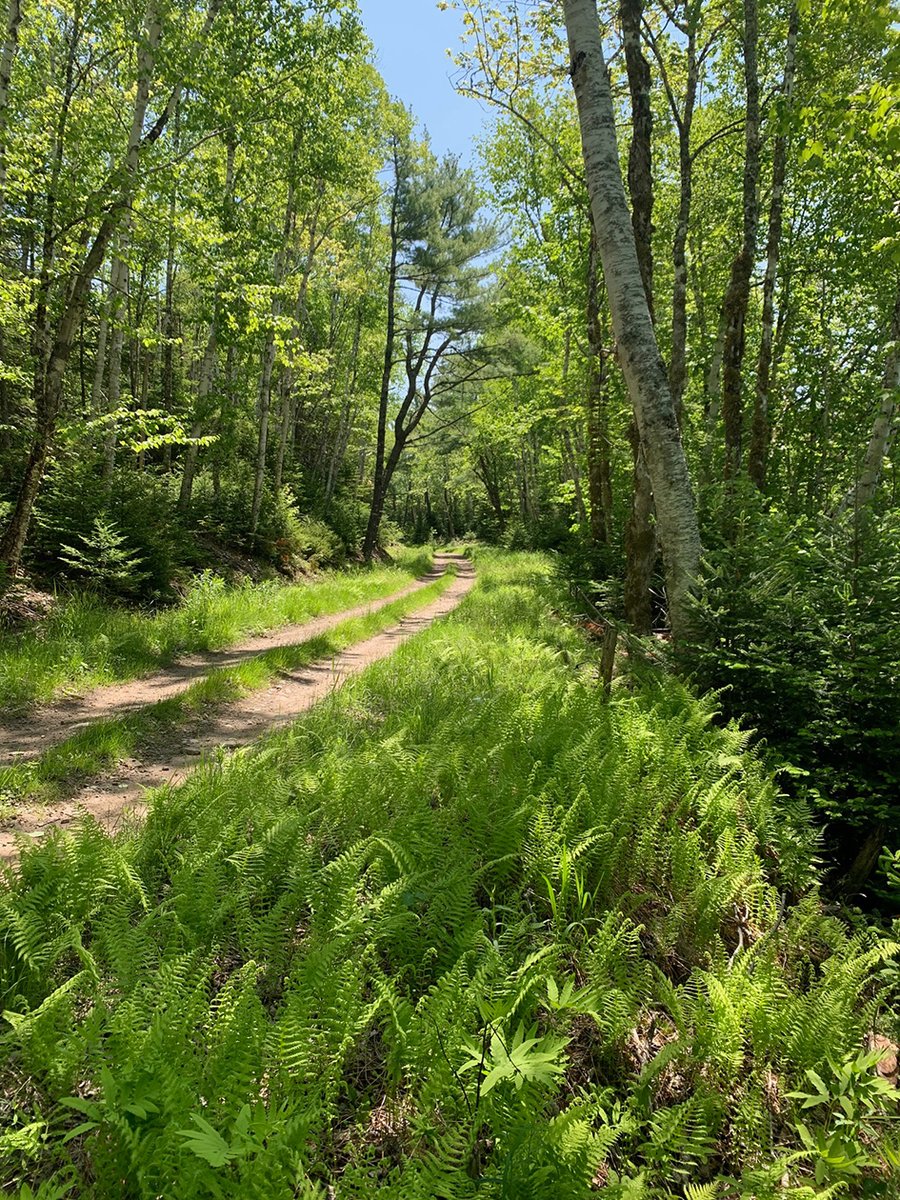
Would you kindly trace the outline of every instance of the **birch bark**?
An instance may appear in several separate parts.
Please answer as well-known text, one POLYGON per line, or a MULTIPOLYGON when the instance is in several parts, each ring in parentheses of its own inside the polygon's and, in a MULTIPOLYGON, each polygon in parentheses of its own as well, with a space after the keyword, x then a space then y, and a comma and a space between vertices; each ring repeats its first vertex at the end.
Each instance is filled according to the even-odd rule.
MULTIPOLYGON (((629 150, 628 184, 636 249, 650 317, 654 321, 652 222, 653 201, 651 75, 641 47, 641 29, 644 5, 643 0, 620 0, 620 14, 632 111, 632 135, 629 150)), ((638 634, 649 634, 652 627, 652 580, 658 553, 652 484, 636 424, 633 420, 630 436, 634 461, 632 499, 625 531, 626 564, 624 596, 627 619, 638 634)))
POLYGON ((671 625, 675 637, 685 637, 690 627, 689 599, 699 563, 700 539, 691 484, 666 371, 658 347, 644 289, 619 161, 614 112, 595 0, 564 0, 564 12, 588 187, 619 356, 645 452, 657 507, 658 528, 664 556, 671 625))
POLYGON ((881 402, 875 418, 858 482, 848 491, 837 512, 858 511, 872 503, 881 478, 884 462, 889 452, 897 420, 898 400, 900 393, 900 289, 898 289, 891 325, 891 340, 887 353, 883 378, 881 402))
POLYGON ((795 1, 790 12, 784 71, 781 90, 784 110, 780 115, 782 123, 773 143, 772 187, 769 211, 764 282, 761 341, 757 367, 756 385, 748 462, 748 475, 757 488, 765 490, 770 439, 769 416, 769 398, 771 386, 775 327, 775 294, 784 219, 784 195, 789 139, 788 116, 793 97, 796 62, 796 50, 799 32, 799 4, 795 1))
POLYGON ((723 307, 722 408, 725 437, 725 470, 727 478, 735 478, 741 469, 743 452, 743 403, 742 372, 745 350, 745 330, 753 267, 756 257, 759 221, 758 187, 760 156, 760 101, 757 57, 758 47, 758 17, 757 0, 743 0, 744 19, 743 50, 746 97, 745 156, 743 179, 743 226, 742 245, 732 264, 730 280, 723 307))

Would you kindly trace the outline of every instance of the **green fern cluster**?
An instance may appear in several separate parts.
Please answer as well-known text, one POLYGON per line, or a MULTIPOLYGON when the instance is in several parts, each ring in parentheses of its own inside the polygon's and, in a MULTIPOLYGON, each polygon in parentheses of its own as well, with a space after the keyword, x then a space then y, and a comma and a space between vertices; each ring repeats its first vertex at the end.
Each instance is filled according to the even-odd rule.
POLYGON ((859 1185, 888 1188, 892 1146, 882 1131, 887 1099, 867 1115, 857 1176, 820 1165, 838 1113, 825 1103, 803 1118, 794 1090, 860 1045, 878 1018, 877 968, 894 950, 823 916, 813 888, 815 842, 802 815, 785 807, 742 732, 714 724, 714 709, 668 678, 621 686, 606 704, 580 637, 552 612, 560 602, 549 564, 537 555, 480 556, 480 586, 460 610, 258 750, 200 770, 183 788, 158 792, 144 826, 111 841, 93 826, 28 851, 0 890, 0 989, 6 1014, 0 1084, 0 1179, 24 1196, 312 1198, 627 1198, 826 1197, 859 1185))

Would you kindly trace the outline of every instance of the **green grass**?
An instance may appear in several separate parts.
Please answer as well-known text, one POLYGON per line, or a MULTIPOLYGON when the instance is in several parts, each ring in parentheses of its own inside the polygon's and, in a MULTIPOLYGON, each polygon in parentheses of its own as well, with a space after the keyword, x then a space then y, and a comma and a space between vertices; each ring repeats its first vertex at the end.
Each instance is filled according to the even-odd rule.
POLYGON ((135 678, 166 665, 179 655, 222 648, 255 633, 341 611, 391 594, 431 568, 431 551, 400 548, 393 566, 339 572, 315 582, 289 585, 269 581, 230 587, 217 577, 207 574, 195 580, 181 604, 152 613, 107 604, 87 593, 62 600, 36 632, 18 630, 0 634, 0 713, 20 712, 37 703, 47 702, 62 693, 135 678))
POLYGON ((112 841, 92 825, 29 850, 0 891, 0 994, 7 1012, 0 1070, 0 1182, 17 1195, 147 1198, 471 1200, 805 1200, 894 1195, 888 1174, 890 1098, 878 1092, 870 1064, 853 1065, 864 1035, 877 1023, 896 1039, 898 1028, 874 975, 896 950, 823 914, 815 893, 814 841, 803 813, 788 808, 744 736, 673 680, 650 673, 621 680, 607 704, 596 685, 596 663, 574 629, 554 616, 566 603, 543 557, 478 553, 479 585, 454 614, 366 672, 263 748, 201 769, 183 788, 158 791, 145 824, 112 841), (815 1089, 814 1070, 828 1101, 805 1109, 790 1092, 815 1089))
POLYGON ((452 583, 456 571, 451 567, 445 574, 426 586, 369 614, 345 620, 327 632, 297 644, 264 651, 236 667, 216 669, 182 693, 119 718, 98 721, 50 749, 32 761, 0 768, 0 797, 8 814, 13 814, 15 804, 30 798, 51 801, 60 793, 139 753, 149 743, 157 743, 188 717, 227 705, 248 692, 266 687, 281 672, 296 670, 313 662, 325 660, 397 623, 405 616, 437 599, 452 583))

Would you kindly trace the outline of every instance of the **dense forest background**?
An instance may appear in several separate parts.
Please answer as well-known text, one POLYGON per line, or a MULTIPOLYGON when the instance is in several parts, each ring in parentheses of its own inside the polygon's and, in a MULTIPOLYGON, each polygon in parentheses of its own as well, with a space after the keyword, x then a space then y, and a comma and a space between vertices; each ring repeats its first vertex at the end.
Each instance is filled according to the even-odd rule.
MULTIPOLYGON (((666 590, 658 534, 665 526, 625 375, 589 200, 565 27, 557 6, 463 4, 466 39, 456 52, 457 87, 494 112, 476 174, 434 154, 411 114, 387 97, 354 3, 302 3, 9 1, 0 70, 0 555, 8 584, 20 570, 142 604, 170 600, 189 573, 239 553, 288 573, 376 553, 391 540, 477 539, 556 551, 582 603, 640 635, 667 628, 666 590)), ((900 371, 898 30, 889 4, 695 0, 674 5, 624 0, 600 15, 641 276, 690 474, 704 559, 685 636, 677 640, 681 667, 763 735, 789 769, 785 784, 820 808, 851 886, 860 886, 897 835, 899 538, 897 461, 891 446, 900 371)))

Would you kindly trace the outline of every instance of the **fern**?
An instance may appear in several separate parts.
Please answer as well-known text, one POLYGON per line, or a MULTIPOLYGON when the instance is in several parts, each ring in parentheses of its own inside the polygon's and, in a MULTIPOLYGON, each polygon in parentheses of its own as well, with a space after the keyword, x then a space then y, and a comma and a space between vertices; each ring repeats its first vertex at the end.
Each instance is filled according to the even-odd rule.
POLYGON ((714 701, 697 701, 680 683, 652 676, 600 703, 578 633, 548 612, 545 560, 512 556, 489 561, 467 606, 253 752, 204 766, 182 788, 153 795, 146 824, 111 841, 91 822, 24 853, 19 874, 0 881, 0 988, 3 998, 0 1178, 17 1189, 25 1180, 112 1200, 126 1179, 136 1200, 300 1196, 411 1200, 606 1195, 612 1200, 821 1197, 787 1099, 808 1071, 857 1047, 875 1021, 881 965, 896 949, 824 915, 814 891, 780 912, 783 877, 810 878, 814 849, 795 813, 785 834, 777 790, 741 730, 713 723, 714 701))

